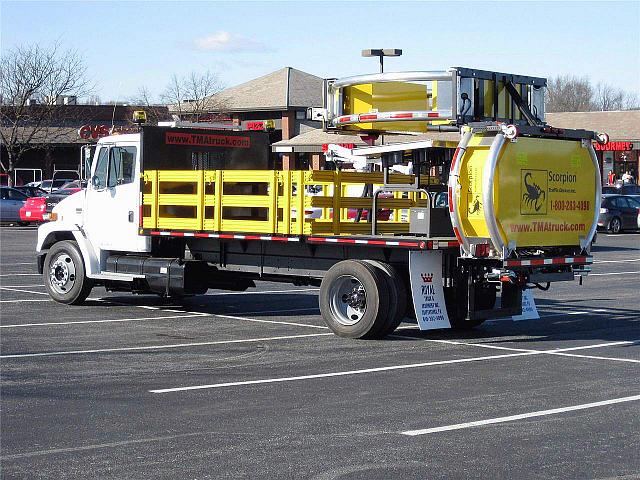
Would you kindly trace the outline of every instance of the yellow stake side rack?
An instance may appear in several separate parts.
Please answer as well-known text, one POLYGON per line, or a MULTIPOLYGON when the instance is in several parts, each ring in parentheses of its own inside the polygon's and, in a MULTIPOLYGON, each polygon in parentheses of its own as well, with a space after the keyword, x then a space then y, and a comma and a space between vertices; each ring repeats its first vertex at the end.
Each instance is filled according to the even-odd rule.
MULTIPOLYGON (((349 210, 372 208, 372 198, 357 197, 365 184, 373 184, 374 188, 383 184, 383 174, 379 172, 367 173, 336 171, 214 170, 149 170, 142 174, 143 188, 142 229, 197 231, 223 233, 239 232, 286 235, 349 235, 370 233, 371 225, 366 221, 356 222, 349 218, 349 210), (308 190, 310 186, 321 187, 320 195, 311 195, 308 190), (312 210, 317 218, 305 218, 307 210, 312 210)), ((389 234, 401 234, 410 232, 406 211, 417 204, 427 203, 425 197, 415 192, 394 192, 392 197, 379 199, 379 209, 392 209, 391 220, 378 220, 379 232, 389 234)), ((389 180, 391 184, 407 184, 414 181, 413 175, 391 174, 389 180)))

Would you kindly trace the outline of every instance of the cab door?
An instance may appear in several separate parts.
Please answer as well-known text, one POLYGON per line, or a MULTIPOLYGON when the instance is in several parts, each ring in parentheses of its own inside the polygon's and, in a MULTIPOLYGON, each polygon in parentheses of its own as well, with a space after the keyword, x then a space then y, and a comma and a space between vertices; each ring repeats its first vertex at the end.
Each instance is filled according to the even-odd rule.
POLYGON ((91 179, 87 188, 87 200, 84 214, 86 229, 94 246, 101 250, 116 251, 148 251, 149 245, 147 237, 139 236, 138 231, 140 207, 139 172, 139 151, 137 143, 111 145, 103 144, 96 154, 91 179))
POLYGON ((640 202, 638 202, 634 199, 629 197, 618 197, 617 200, 619 200, 623 207, 622 209, 622 220, 623 228, 628 229, 635 229, 637 222, 638 214, 640 211, 640 202))

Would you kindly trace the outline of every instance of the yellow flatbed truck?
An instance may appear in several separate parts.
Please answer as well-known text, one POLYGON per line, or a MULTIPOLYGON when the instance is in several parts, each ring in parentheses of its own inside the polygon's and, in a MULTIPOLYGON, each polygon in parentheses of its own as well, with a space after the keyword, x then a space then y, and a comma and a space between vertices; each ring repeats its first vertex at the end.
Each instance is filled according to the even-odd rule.
POLYGON ((596 228, 600 197, 600 172, 591 142, 607 142, 606 136, 587 131, 555 129, 544 122, 544 79, 453 67, 443 72, 406 72, 325 80, 324 130, 336 133, 336 145, 329 145, 328 156, 337 169, 317 171, 273 170, 268 137, 264 132, 142 126, 139 133, 107 137, 99 140, 92 164, 89 188, 62 201, 53 211, 53 221, 39 227, 37 253, 46 288, 54 300, 70 304, 82 303, 93 286, 170 296, 201 294, 211 288, 245 290, 258 279, 320 286, 319 305, 326 324, 339 336, 374 339, 391 333, 406 316, 415 316, 421 329, 474 327, 486 319, 521 314, 523 291, 587 275, 591 261, 590 244, 596 228), (392 132, 413 134, 433 131, 458 133, 459 142, 418 139, 397 144, 381 144, 353 149, 340 147, 340 133, 363 134, 370 138, 392 132), (348 171, 350 165, 364 165, 363 171, 348 171))

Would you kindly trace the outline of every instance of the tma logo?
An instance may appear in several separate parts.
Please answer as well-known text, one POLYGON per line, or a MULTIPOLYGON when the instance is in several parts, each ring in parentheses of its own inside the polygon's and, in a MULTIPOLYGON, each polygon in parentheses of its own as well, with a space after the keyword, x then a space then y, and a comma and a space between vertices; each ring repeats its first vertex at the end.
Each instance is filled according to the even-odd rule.
POLYGON ((523 169, 521 172, 520 213, 524 215, 545 215, 547 212, 548 173, 546 170, 539 170, 523 169))
POLYGON ((421 277, 424 283, 431 283, 433 279, 433 273, 421 273, 421 277))

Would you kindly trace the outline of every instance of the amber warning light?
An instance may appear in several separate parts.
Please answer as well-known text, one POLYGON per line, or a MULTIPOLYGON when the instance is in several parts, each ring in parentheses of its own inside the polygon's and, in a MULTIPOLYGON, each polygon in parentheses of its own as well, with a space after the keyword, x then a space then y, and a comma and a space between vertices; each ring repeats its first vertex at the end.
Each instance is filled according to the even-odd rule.
POLYGON ((133 123, 140 125, 146 123, 147 121, 147 115, 145 111, 141 110, 137 110, 133 112, 133 123))

